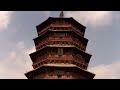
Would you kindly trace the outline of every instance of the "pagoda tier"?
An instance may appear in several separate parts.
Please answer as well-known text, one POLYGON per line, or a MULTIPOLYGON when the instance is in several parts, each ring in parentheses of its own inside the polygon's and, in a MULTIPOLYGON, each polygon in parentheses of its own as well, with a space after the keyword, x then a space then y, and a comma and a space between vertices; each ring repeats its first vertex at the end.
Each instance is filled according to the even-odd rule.
POLYGON ((65 28, 71 28, 72 31, 73 29, 73 31, 78 33, 83 36, 84 36, 85 30, 86 27, 79 23, 74 19, 72 17, 68 18, 58 18, 50 17, 42 23, 36 26, 38 35, 39 37, 39 35, 47 30, 52 27, 53 28, 62 28, 60 29, 65 28))
POLYGON ((88 64, 91 57, 91 55, 87 53, 86 53, 83 51, 78 49, 74 46, 73 45, 69 45, 65 47, 66 46, 60 46, 56 45, 58 46, 53 45, 49 45, 35 52, 30 54, 30 57, 33 63, 33 68, 35 68, 35 69, 40 67, 42 65, 50 63, 55 63, 53 64, 57 63, 55 64, 60 63, 58 64, 62 63, 75 64, 75 65, 80 67, 84 69, 87 69, 88 64), (60 51, 61 49, 61 53, 60 51))
POLYGON ((25 74, 28 79, 92 79, 94 78, 95 74, 89 72, 81 68, 76 66, 77 65, 69 64, 44 64, 44 65, 25 74))
POLYGON ((77 34, 72 31, 64 31, 60 30, 62 31, 58 30, 54 31, 55 30, 51 30, 47 31, 44 35, 43 33, 40 37, 39 35, 38 37, 34 39, 35 47, 36 45, 36 50, 40 50, 38 49, 42 48, 47 45, 73 45, 79 48, 84 51, 86 50, 87 42, 88 44, 88 39, 85 38, 77 34))
POLYGON ((33 63, 32 65, 34 69, 33 71, 28 72, 25 74, 28 79, 60 79, 93 79, 95 75, 95 74, 88 72, 87 70, 90 59, 92 55, 89 54, 85 52, 87 47, 88 39, 84 38, 85 30, 86 27, 81 24, 71 17, 69 18, 64 18, 64 14, 63 11, 62 11, 59 18, 51 17, 50 17, 42 23, 36 26, 38 37, 34 38, 34 42, 36 50, 36 51, 30 54, 30 57, 33 63))

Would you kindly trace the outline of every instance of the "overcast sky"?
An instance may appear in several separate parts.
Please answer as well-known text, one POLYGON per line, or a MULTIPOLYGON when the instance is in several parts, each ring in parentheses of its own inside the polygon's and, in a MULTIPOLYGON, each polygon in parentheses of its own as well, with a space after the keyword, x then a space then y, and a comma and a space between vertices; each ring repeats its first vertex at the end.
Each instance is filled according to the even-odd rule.
MULTIPOLYGON (((36 26, 41 23, 49 17, 49 16, 53 17, 59 17, 59 15, 60 11, 8 11, 0 11, 0 78, 3 79, 26 79, 24 73, 33 69, 32 66, 32 62, 30 59, 29 54, 35 51, 34 42, 33 43, 33 38, 37 37, 36 26)), ((95 79, 116 79, 120 78, 120 27, 120 12, 118 11, 64 11, 65 17, 72 17, 85 26, 86 26, 86 29, 85 36, 89 41, 88 43, 86 52, 92 54, 89 65, 88 69, 90 72, 94 72, 96 74, 95 79)))

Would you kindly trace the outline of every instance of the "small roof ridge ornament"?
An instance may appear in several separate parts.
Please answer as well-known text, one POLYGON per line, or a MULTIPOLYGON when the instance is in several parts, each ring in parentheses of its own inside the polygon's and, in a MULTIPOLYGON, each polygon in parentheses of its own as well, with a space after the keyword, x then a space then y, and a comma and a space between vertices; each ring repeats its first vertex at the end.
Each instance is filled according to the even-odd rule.
POLYGON ((64 12, 62 10, 59 17, 62 18, 64 17, 64 12))

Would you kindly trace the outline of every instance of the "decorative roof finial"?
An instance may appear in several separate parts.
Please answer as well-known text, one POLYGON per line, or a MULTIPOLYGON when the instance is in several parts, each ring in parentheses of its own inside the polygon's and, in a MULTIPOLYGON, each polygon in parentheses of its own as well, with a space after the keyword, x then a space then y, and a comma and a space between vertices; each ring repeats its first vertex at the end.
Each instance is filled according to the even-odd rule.
POLYGON ((62 10, 59 17, 62 18, 64 17, 64 14, 62 10))

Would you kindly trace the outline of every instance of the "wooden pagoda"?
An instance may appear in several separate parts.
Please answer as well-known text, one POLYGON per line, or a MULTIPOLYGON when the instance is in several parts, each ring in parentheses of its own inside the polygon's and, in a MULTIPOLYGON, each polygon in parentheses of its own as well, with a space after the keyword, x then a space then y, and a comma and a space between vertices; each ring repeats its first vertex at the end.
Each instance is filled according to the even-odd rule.
POLYGON ((50 17, 42 23, 37 26, 36 25, 38 35, 39 36, 33 39, 35 44, 36 50, 36 52, 30 54, 30 57, 33 63, 32 67, 35 69, 24 74, 29 79, 93 79, 95 75, 95 74, 92 73, 87 71, 87 69, 91 56, 91 55, 85 52, 88 41, 88 39, 84 38, 85 31, 86 27, 76 21, 74 18, 70 17, 68 18, 64 17, 64 15, 63 10, 60 14, 60 16, 56 18, 57 17, 50 17))

